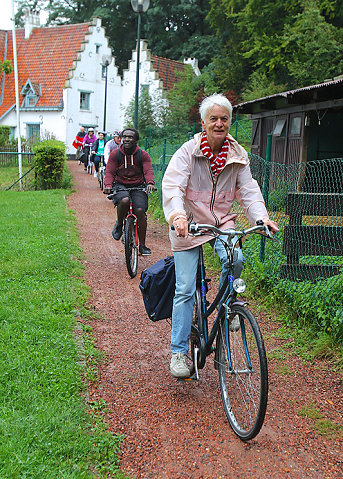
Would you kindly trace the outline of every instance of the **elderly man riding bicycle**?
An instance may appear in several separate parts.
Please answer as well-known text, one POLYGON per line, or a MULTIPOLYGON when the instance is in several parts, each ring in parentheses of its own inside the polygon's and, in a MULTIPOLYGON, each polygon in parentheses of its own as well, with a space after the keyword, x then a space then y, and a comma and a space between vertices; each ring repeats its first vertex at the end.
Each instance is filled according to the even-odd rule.
POLYGON ((133 206, 133 212, 137 216, 139 244, 139 253, 142 255, 150 255, 151 251, 145 244, 147 225, 147 219, 146 212, 148 208, 148 195, 154 191, 154 177, 151 160, 149 154, 137 146, 139 135, 138 131, 132 128, 125 128, 122 133, 122 143, 119 148, 111 152, 106 168, 103 194, 110 194, 114 185, 115 191, 113 199, 114 205, 117 206, 117 219, 112 232, 112 237, 116 240, 121 239, 123 228, 123 222, 130 208, 130 195, 131 195, 133 206), (129 192, 126 188, 130 187, 141 186, 146 184, 146 192, 141 190, 137 190, 129 192))
MULTIPOLYGON (((235 198, 239 201, 251 225, 260 219, 267 225, 272 233, 278 231, 277 225, 269 219, 260 189, 256 181, 252 178, 247 153, 228 132, 231 123, 232 105, 223 95, 215 94, 204 99, 199 109, 203 131, 187 142, 175 153, 170 161, 162 182, 164 213, 169 224, 174 226, 175 230, 170 230, 170 239, 175 261, 176 285, 172 317, 171 347, 172 357, 170 367, 171 374, 175 377, 188 377, 190 373, 185 360, 190 336, 196 283, 196 275, 199 253, 199 245, 210 240, 210 236, 188 236, 188 218, 192 215, 194 222, 210 224, 225 230, 234 227, 237 214, 230 213, 235 198)), ((210 244, 219 256, 222 264, 221 285, 227 273, 227 255, 221 241, 211 240, 210 244)), ((244 259, 239 249, 234 267, 234 276, 239 277, 243 269, 244 259)))

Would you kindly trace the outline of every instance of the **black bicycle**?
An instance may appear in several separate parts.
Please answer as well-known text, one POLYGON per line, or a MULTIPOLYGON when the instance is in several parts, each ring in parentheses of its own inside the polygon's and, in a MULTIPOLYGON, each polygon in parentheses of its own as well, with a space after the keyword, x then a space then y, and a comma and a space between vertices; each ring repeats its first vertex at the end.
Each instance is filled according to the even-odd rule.
POLYGON ((242 246, 242 238, 254 233, 264 233, 267 238, 274 239, 266 225, 261 221, 256 226, 240 231, 234 230, 222 231, 213 225, 190 223, 189 230, 191 235, 209 234, 224 245, 228 257, 229 273, 211 306, 206 297, 209 281, 206 275, 202 246, 199 250, 199 260, 198 264, 194 311, 190 341, 190 354, 188 358, 191 373, 191 377, 182 381, 199 379, 199 371, 204 367, 208 356, 214 352, 214 367, 218 370, 222 401, 227 418, 234 432, 241 440, 246 441, 250 440, 258 434, 262 426, 266 412, 268 397, 268 373, 266 353, 261 332, 256 319, 247 307, 246 301, 238 300, 237 295, 244 292, 246 287, 244 280, 240 278, 234 279, 233 274, 233 266, 237 251, 237 245, 242 246), (208 318, 215 310, 217 313, 210 332, 208 326, 208 318))
POLYGON ((99 186, 102 191, 104 187, 105 170, 106 168, 104 161, 104 155, 100 155, 100 160, 98 172, 98 176, 99 186))
MULTIPOLYGON (((138 190, 146 192, 146 186, 137 186, 135 187, 126 187, 126 189, 130 195, 130 203, 129 210, 123 222, 123 239, 125 254, 125 259, 128 272, 131 278, 135 277, 137 273, 138 266, 139 244, 138 231, 138 227, 137 218, 133 211, 133 206, 131 194, 132 191, 136 191, 138 190)), ((113 200, 115 192, 114 192, 107 196, 108 199, 113 200)))

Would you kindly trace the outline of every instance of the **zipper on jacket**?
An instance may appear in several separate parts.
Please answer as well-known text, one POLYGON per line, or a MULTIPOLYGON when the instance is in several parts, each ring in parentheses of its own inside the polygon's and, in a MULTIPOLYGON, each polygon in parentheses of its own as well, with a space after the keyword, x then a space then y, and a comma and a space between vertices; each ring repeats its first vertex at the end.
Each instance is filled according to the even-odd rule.
POLYGON ((212 195, 210 205, 210 209, 211 213, 215 219, 215 226, 218 227, 219 225, 219 221, 217 217, 214 212, 213 208, 215 197, 217 182, 217 178, 214 178, 213 173, 209 163, 209 168, 211 175, 213 186, 212 195))

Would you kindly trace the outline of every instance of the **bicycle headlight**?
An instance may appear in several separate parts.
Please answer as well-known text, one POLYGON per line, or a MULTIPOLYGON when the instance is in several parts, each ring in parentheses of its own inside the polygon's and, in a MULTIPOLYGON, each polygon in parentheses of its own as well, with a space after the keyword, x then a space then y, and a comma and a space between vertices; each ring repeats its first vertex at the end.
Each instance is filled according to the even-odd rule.
POLYGON ((246 284, 244 280, 240 278, 238 278, 233 281, 233 289, 238 293, 242 293, 244 292, 246 288, 246 284))

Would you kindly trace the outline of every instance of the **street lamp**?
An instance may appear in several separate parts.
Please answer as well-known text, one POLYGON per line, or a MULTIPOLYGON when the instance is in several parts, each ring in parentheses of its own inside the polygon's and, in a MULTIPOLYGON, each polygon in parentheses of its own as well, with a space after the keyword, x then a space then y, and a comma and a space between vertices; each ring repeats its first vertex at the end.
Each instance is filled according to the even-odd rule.
POLYGON ((104 111, 103 128, 104 134, 106 131, 106 114, 107 94, 107 83, 108 71, 108 67, 111 61, 111 56, 107 55, 103 55, 102 58, 102 64, 105 68, 105 87, 104 106, 104 111))
POLYGON ((133 9, 138 15, 137 38, 137 49, 136 70, 136 74, 135 97, 134 120, 134 128, 137 129, 138 127, 138 111, 139 89, 139 74, 140 52, 140 42, 141 20, 141 13, 147 11, 149 7, 150 0, 131 0, 131 4, 133 9))

